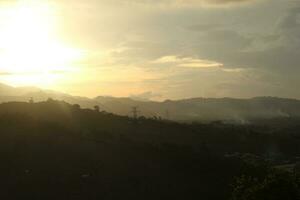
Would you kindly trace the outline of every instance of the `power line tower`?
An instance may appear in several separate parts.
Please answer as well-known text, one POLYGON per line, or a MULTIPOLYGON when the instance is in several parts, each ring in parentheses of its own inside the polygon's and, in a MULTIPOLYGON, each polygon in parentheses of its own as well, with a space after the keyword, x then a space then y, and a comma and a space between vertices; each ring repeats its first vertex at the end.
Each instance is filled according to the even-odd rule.
POLYGON ((100 112, 100 107, 97 105, 95 106, 94 107, 95 112, 100 112))
POLYGON ((165 113, 166 120, 169 120, 170 118, 170 113, 168 109, 167 109, 165 113))
POLYGON ((141 112, 139 111, 137 106, 133 106, 135 107, 132 107, 132 109, 131 113, 133 114, 133 118, 136 119, 138 118, 138 114, 141 112))
POLYGON ((33 104, 34 102, 34 100, 32 96, 29 101, 30 104, 33 104))

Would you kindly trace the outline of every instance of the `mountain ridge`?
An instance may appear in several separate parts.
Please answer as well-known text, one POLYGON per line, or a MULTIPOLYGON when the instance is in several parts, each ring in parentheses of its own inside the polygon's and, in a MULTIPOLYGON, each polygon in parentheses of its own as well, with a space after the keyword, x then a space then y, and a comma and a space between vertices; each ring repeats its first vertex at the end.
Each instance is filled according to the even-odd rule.
POLYGON ((147 117, 162 118, 177 121, 216 121, 216 120, 240 122, 244 123, 254 119, 263 119, 283 117, 300 117, 300 100, 294 99, 267 96, 255 97, 247 99, 226 97, 222 98, 206 98, 202 97, 181 99, 179 100, 166 100, 161 102, 157 101, 141 101, 133 99, 129 97, 121 97, 99 96, 93 98, 74 96, 64 93, 48 90, 44 90, 33 87, 12 87, 4 84, 0 84, 0 103, 14 101, 27 102, 32 97, 36 102, 45 101, 49 98, 59 100, 65 101, 72 104, 78 104, 84 108, 92 108, 97 105, 102 110, 120 115, 130 115, 132 107, 138 107, 140 114, 147 117))

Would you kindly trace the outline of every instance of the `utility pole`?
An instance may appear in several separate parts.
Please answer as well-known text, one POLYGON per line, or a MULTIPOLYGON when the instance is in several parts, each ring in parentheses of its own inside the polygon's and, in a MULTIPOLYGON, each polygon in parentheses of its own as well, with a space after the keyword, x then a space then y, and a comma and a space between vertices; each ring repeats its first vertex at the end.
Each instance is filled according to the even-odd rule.
POLYGON ((133 118, 136 119, 138 118, 138 114, 141 112, 139 111, 137 106, 133 106, 135 107, 132 107, 132 111, 131 111, 133 115, 133 118))
POLYGON ((33 104, 34 102, 33 97, 31 97, 29 101, 30 104, 33 104))
POLYGON ((170 115, 169 110, 167 109, 165 113, 165 116, 168 121, 170 117, 170 115))

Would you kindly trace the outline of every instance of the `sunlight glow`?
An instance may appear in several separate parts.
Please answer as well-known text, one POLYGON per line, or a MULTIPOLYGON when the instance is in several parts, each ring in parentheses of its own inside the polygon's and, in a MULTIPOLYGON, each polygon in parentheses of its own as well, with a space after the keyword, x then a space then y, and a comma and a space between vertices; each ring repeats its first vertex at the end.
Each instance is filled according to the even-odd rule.
POLYGON ((81 51, 66 46, 59 40, 56 34, 56 23, 58 18, 55 14, 55 8, 46 1, 22 1, 5 7, 1 7, 0 32, 0 73, 8 75, 3 79, 7 82, 14 85, 39 85, 37 86, 53 85, 58 78, 62 77, 62 73, 73 69, 72 64, 82 56, 81 51))

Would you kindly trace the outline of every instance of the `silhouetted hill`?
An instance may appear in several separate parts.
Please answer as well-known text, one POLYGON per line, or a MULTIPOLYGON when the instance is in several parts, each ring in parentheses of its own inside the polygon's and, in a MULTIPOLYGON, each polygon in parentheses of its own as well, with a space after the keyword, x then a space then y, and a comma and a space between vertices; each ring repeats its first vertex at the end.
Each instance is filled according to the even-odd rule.
POLYGON ((126 115, 129 113, 129 108, 133 106, 138 106, 144 116, 161 116, 162 118, 180 121, 207 121, 224 120, 228 122, 233 122, 246 123, 249 121, 259 119, 267 119, 281 117, 296 117, 300 116, 300 100, 278 98, 274 97, 258 97, 250 99, 245 99, 223 98, 218 99, 214 98, 197 98, 173 101, 171 100, 167 100, 163 102, 153 102, 151 101, 147 102, 137 101, 127 98, 113 98, 99 97, 95 99, 103 105, 104 109, 117 114, 126 115))
MULTIPOLYGON (((255 121, 255 124, 243 125, 232 125, 216 121, 209 124, 202 124, 196 123, 190 124, 186 124, 163 120, 158 118, 147 118, 142 116, 137 119, 125 116, 121 116, 105 112, 100 112, 96 110, 88 109, 83 109, 77 104, 72 105, 63 101, 58 101, 50 99, 46 101, 36 103, 16 102, 12 102, 0 104, 0 114, 2 121, 8 121, 11 117, 14 121, 20 119, 30 120, 38 124, 48 123, 58 125, 71 132, 75 131, 79 134, 85 134, 89 137, 98 137, 97 133, 109 133, 111 137, 118 138, 126 137, 134 141, 145 142, 149 142, 157 144, 170 143, 178 145, 188 145, 197 147, 204 142, 216 139, 222 141, 220 144, 213 144, 215 145, 228 145, 226 152, 237 147, 236 151, 241 152, 245 147, 245 143, 240 144, 236 142, 232 145, 232 141, 243 139, 245 130, 249 134, 249 138, 257 134, 253 139, 258 140, 259 136, 277 137, 277 134, 287 137, 293 137, 297 138, 300 134, 296 132, 300 127, 300 118, 280 118, 255 121), (228 140, 228 144, 223 143, 222 139, 228 140)), ((259 150, 256 148, 260 142, 253 146, 257 146, 245 152, 265 154, 268 150, 268 145, 261 146, 259 150)))
POLYGON ((28 93, 40 91, 40 89, 33 87, 13 87, 3 84, 0 83, 0 92, 1 96, 20 96, 28 94, 28 93))
POLYGON ((233 195, 240 195, 243 191, 233 189, 232 184, 238 189, 242 187, 257 195, 256 191, 251 189, 251 182, 243 182, 243 177, 250 177, 263 183, 274 183, 266 180, 271 177, 276 184, 263 186, 258 195, 271 196, 278 195, 283 196, 288 200, 297 199, 298 184, 289 172, 277 170, 272 166, 284 163, 293 164, 300 153, 299 120, 295 118, 270 120, 262 125, 228 125, 220 123, 204 124, 185 124, 142 117, 135 119, 89 109, 81 109, 79 105, 74 105, 61 101, 50 100, 36 103, 12 102, 0 104, 0 182, 2 191, 0 195, 1 199, 76 199, 80 200, 115 199, 223 199, 229 199, 233 195))
POLYGON ((247 123, 254 120, 287 117, 300 117, 300 101, 295 99, 289 99, 273 97, 257 97, 249 99, 219 98, 197 98, 178 100, 167 100, 162 102, 146 101, 139 101, 128 98, 104 97, 100 96, 92 99, 91 98, 79 97, 47 90, 42 90, 35 88, 15 88, 1 84, 0 87, 0 102, 20 101, 27 102, 32 97, 37 102, 46 100, 50 98, 58 100, 62 100, 72 104, 78 104, 85 108, 92 108, 97 104, 101 110, 125 116, 131 115, 131 108, 137 106, 142 115, 149 117, 159 117, 166 119, 177 121, 184 121, 188 122, 195 121, 201 121, 203 122, 220 120, 229 123, 247 123))

